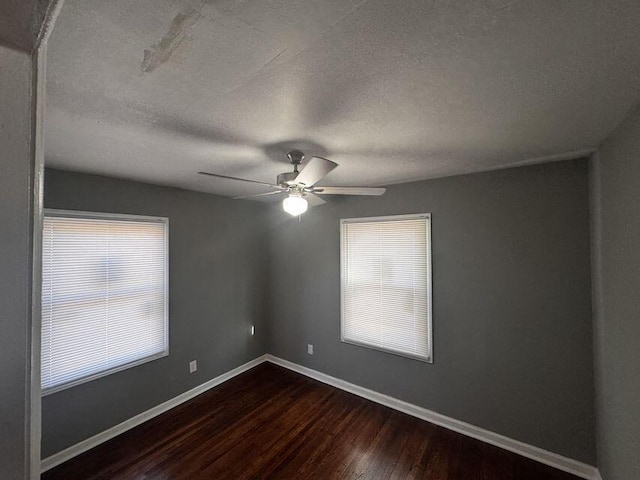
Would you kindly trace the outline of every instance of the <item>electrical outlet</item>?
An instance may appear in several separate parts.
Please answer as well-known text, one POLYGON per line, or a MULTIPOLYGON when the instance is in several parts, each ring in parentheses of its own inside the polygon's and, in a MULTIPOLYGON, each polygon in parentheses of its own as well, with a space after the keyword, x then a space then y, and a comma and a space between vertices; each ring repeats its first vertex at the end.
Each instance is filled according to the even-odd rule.
POLYGON ((189 363, 189 372, 192 373, 193 373, 197 371, 197 362, 198 361, 194 360, 189 363))
POLYGON ((313 355, 314 351, 313 353, 313 346, 312 344, 308 344, 307 353, 311 355, 313 355))

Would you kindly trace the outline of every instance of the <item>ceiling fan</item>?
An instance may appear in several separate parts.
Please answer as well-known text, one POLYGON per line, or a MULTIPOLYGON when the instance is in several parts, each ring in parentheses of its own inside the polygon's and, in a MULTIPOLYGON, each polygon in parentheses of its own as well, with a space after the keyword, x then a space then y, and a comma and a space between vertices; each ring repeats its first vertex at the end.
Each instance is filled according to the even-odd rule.
POLYGON ((304 153, 299 150, 292 150, 287 155, 293 167, 293 172, 286 172, 278 175, 275 184, 200 171, 199 174, 262 185, 270 187, 275 190, 268 192, 244 196, 233 197, 237 199, 250 199, 258 197, 281 194, 287 195, 283 202, 283 209, 288 213, 294 216, 300 215, 306 211, 309 203, 316 206, 327 202, 317 195, 362 195, 379 196, 385 193, 386 189, 382 187, 340 187, 320 186, 316 185, 321 179, 338 166, 336 163, 321 157, 313 156, 300 172, 298 168, 304 159, 304 153))

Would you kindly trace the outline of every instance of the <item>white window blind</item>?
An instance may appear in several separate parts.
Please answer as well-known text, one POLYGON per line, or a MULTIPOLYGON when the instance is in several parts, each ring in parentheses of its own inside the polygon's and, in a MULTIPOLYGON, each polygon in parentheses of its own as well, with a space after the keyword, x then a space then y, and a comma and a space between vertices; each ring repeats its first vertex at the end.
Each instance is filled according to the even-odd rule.
POLYGON ((341 220, 342 317, 342 341, 377 349, 430 362, 432 361, 431 265, 430 214, 356 219, 341 220))
POLYGON ((167 296, 167 220, 160 218, 47 210, 44 219, 43 245, 42 314, 42 393, 49 393, 163 356, 168 353, 167 296))

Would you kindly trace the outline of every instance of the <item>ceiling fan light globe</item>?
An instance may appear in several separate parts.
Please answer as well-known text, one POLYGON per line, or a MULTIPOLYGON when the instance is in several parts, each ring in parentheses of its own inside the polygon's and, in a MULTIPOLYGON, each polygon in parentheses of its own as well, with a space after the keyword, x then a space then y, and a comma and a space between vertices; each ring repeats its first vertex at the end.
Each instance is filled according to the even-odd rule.
POLYGON ((300 196, 290 196, 285 198, 283 202, 283 210, 293 216, 297 216, 307 211, 308 205, 307 200, 300 196))

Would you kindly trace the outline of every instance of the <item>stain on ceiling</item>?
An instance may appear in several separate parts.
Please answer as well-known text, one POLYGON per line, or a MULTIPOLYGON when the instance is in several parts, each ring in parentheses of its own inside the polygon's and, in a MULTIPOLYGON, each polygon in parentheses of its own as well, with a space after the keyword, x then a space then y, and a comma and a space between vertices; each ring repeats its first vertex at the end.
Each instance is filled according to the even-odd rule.
POLYGON ((323 180, 330 185, 384 185, 556 159, 579 157, 595 149, 640 100, 640 1, 618 1, 584 0, 484 0, 461 2, 438 0, 136 0, 66 0, 49 42, 47 82, 46 162, 49 167, 106 175, 225 195, 257 194, 262 187, 196 175, 200 170, 270 182, 289 167, 285 153, 296 146, 309 155, 323 155, 341 164, 323 180))

